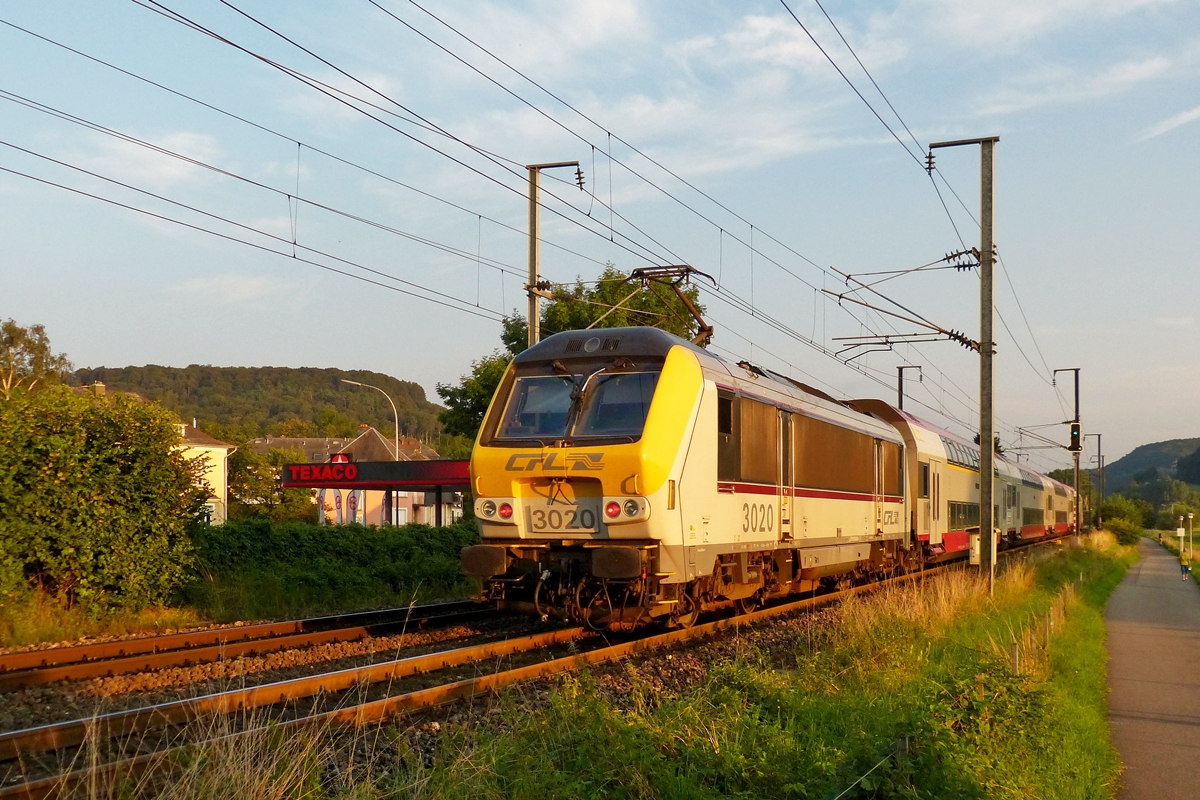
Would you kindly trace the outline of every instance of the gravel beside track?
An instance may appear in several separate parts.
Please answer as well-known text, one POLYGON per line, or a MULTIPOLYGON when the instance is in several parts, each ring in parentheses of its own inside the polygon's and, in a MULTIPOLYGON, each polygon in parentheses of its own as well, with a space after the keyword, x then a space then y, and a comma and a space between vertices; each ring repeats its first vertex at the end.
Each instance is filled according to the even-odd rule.
POLYGON ((18 730, 51 723, 91 717, 95 714, 146 706, 246 686, 254 686, 445 649, 448 642, 461 646, 494 638, 522 635, 543 627, 538 621, 522 617, 500 617, 465 625, 284 651, 192 666, 29 688, 0 696, 0 731, 18 730))

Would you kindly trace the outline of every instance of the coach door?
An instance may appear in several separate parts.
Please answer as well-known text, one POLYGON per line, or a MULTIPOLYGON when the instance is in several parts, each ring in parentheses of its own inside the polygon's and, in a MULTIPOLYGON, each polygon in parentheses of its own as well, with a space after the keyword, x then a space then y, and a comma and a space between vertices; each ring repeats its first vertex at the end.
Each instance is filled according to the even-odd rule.
POLYGON ((931 508, 930 491, 931 477, 930 464, 926 462, 918 462, 917 489, 917 508, 915 512, 917 516, 917 520, 914 526, 921 537, 928 537, 931 530, 931 508))
POLYGON ((930 502, 931 510, 930 545, 941 544, 945 528, 942 511, 943 507, 941 490, 942 464, 935 461, 930 463, 931 476, 930 493, 930 502))
POLYGON ((781 409, 779 413, 780 434, 778 438, 779 444, 779 507, 780 511, 779 522, 780 541, 790 541, 793 537, 794 473, 793 469, 795 448, 793 438, 792 414, 781 409))
POLYGON ((882 440, 874 439, 874 477, 873 510, 874 527, 870 532, 875 535, 882 535, 882 528, 883 506, 885 485, 884 478, 884 457, 882 440))

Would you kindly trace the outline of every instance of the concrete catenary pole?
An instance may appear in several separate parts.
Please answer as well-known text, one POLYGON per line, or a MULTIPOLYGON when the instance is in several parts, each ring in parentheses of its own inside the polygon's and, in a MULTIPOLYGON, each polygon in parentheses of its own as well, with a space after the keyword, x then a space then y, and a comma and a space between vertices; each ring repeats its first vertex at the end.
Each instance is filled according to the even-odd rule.
MULTIPOLYGON (((563 167, 579 167, 579 161, 570 161, 528 165, 529 221, 529 256, 527 292, 528 296, 528 330, 527 345, 531 347, 540 341, 540 298, 547 295, 541 285, 540 270, 540 170, 563 167)), ((579 180, 582 189, 582 175, 579 180)))
POLYGON ((1063 368, 1052 371, 1054 376, 1059 372, 1070 371, 1074 373, 1074 416, 1071 422, 1071 434, 1069 448, 1073 456, 1073 476, 1075 491, 1075 533, 1080 534, 1082 527, 1081 511, 1080 470, 1080 457, 1082 450, 1082 437, 1079 402, 1080 394, 1080 368, 1063 368))
MULTIPOLYGON (((980 337, 979 341, 980 363, 980 503, 981 567, 987 571, 989 594, 994 593, 994 586, 997 545, 994 533, 994 495, 993 328, 994 305, 993 298, 993 250, 994 148, 999 136, 930 143, 930 149, 978 144, 980 148, 980 245, 979 253, 980 271, 980 337)), ((932 170, 932 152, 928 161, 932 170)))
POLYGON ((921 365, 901 365, 897 367, 898 377, 898 409, 903 411, 904 393, 904 370, 909 369, 917 369, 919 373, 923 374, 921 365))
POLYGON ((993 384, 993 209, 994 139, 982 139, 981 144, 981 225, 980 270, 981 279, 980 334, 980 518, 983 549, 988 576, 989 595, 994 592, 995 569, 997 549, 994 533, 993 500, 994 481, 993 384))

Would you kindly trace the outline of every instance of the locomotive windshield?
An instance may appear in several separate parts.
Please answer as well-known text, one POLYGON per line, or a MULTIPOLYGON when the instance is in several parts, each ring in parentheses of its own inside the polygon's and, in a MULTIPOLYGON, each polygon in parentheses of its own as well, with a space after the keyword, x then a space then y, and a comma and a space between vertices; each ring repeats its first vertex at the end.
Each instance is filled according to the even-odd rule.
POLYGON ((641 436, 658 378, 658 372, 606 372, 602 370, 588 375, 561 374, 517 377, 496 433, 498 440, 556 440, 580 438, 609 438, 635 440, 641 436))

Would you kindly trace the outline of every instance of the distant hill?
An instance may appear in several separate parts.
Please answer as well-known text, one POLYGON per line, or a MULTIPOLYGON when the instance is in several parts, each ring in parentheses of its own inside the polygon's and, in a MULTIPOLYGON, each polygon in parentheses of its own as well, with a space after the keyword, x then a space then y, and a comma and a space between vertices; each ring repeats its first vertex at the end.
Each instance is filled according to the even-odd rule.
POLYGON ((401 432, 428 441, 441 432, 437 417, 442 407, 428 401, 421 385, 370 371, 311 368, 190 366, 178 368, 150 365, 139 367, 81 369, 72 374, 70 382, 79 386, 101 381, 108 390, 134 392, 177 413, 182 421, 197 419, 201 428, 216 435, 239 441, 266 434, 304 436, 348 436, 356 434, 361 423, 369 424, 389 436, 393 430, 391 407, 386 398, 375 390, 341 384, 342 377, 381 387, 397 405, 401 432))
POLYGON ((1105 466, 1105 488, 1108 493, 1118 492, 1127 485, 1135 474, 1151 468, 1158 470, 1160 476, 1175 477, 1174 469, 1177 459, 1194 453, 1200 445, 1200 438, 1171 440, 1139 446, 1125 456, 1105 466))

